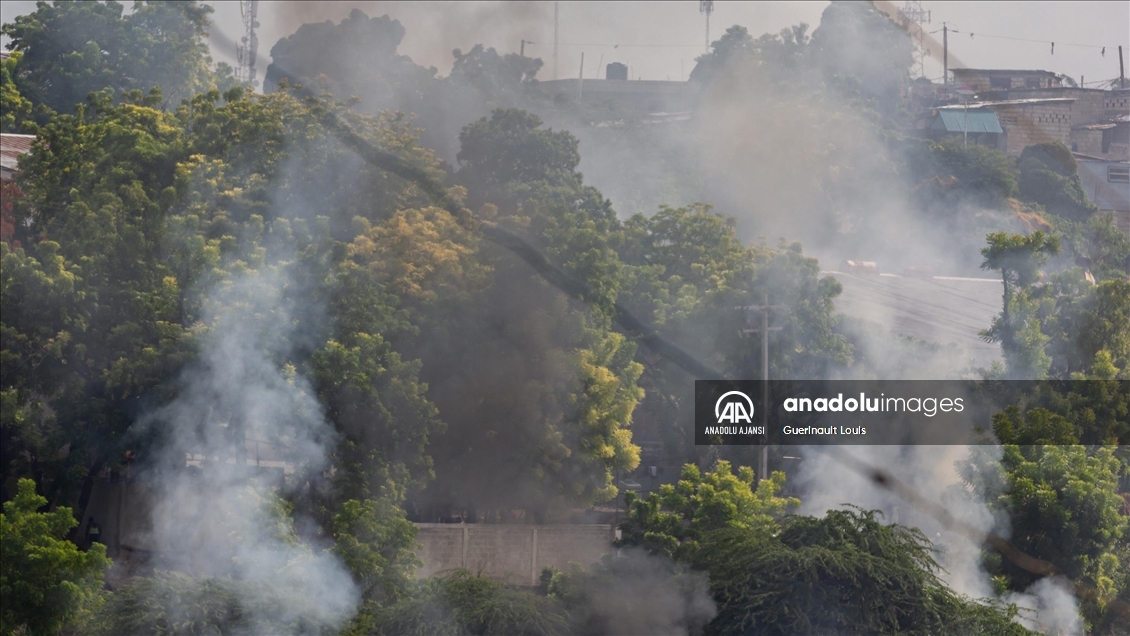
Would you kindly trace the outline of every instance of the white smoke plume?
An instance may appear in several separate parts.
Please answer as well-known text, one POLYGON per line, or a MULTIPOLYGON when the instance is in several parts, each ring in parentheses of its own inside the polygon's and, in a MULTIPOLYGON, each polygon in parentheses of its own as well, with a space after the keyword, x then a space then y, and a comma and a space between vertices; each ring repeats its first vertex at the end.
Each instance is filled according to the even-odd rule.
POLYGON ((1018 617, 1025 626, 1048 635, 1065 636, 1084 633, 1084 626, 1080 617, 1078 603, 1071 589, 1071 584, 1062 577, 1040 579, 1021 594, 1010 594, 1005 600, 1031 612, 1022 612, 1018 617))
POLYGON ((285 362, 295 330, 285 293, 289 281, 277 272, 250 274, 215 291, 208 299, 207 331, 203 334, 198 358, 182 376, 177 398, 139 421, 159 439, 156 466, 142 480, 152 499, 147 541, 156 551, 155 567, 244 581, 277 600, 292 616, 251 617, 252 633, 262 633, 270 625, 335 626, 350 618, 360 596, 347 570, 332 553, 316 552, 298 540, 284 505, 274 492, 285 494, 310 485, 299 483, 298 475, 323 473, 334 435, 307 381, 285 362))
MULTIPOLYGON (((939 551, 936 556, 941 569, 938 576, 954 591, 975 599, 997 598, 994 587, 980 560, 985 539, 990 531, 1008 539, 1011 533, 1007 517, 989 510, 984 500, 968 495, 954 468, 954 463, 970 454, 969 446, 853 446, 844 449, 870 466, 880 467, 896 480, 908 486, 927 499, 941 503, 950 514, 979 531, 980 539, 948 530, 936 519, 917 509, 888 489, 817 449, 806 447, 799 481, 804 489, 800 513, 820 516, 847 503, 869 509, 880 509, 889 522, 919 528, 939 551)), ((1046 634, 1062 635, 1083 633, 1078 604, 1069 583, 1061 578, 1046 578, 1038 581, 1022 593, 1011 593, 996 599, 1007 604, 1016 604, 1021 611, 1015 620, 1030 628, 1046 634)), ((982 446, 975 449, 989 460, 999 460, 1002 451, 997 446, 982 446)))

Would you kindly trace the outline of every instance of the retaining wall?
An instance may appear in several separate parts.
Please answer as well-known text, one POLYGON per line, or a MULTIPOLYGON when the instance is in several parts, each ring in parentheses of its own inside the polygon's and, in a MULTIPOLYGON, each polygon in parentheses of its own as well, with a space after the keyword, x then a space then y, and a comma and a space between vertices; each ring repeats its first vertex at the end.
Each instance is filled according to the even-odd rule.
POLYGON ((423 546, 417 554, 425 564, 417 570, 417 576, 424 577, 448 570, 462 568, 509 584, 536 585, 542 569, 548 566, 564 570, 573 562, 585 565, 594 563, 612 549, 612 526, 605 524, 563 525, 453 524, 417 523, 418 532, 417 539, 423 546))

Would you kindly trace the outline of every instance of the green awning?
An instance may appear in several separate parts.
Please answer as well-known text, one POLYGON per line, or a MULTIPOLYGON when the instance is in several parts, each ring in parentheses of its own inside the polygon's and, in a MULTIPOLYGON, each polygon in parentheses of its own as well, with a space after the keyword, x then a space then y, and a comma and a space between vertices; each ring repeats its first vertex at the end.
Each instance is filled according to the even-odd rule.
POLYGON ((997 117, 996 113, 977 110, 967 112, 963 109, 939 110, 931 126, 931 130, 943 130, 947 132, 958 133, 968 132, 973 133, 1003 133, 997 117))

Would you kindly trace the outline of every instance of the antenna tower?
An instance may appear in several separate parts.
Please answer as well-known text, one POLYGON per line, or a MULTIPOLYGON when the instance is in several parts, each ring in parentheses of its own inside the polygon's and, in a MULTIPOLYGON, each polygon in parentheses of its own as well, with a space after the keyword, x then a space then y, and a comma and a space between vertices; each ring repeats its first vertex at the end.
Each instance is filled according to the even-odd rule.
POLYGON ((923 10, 921 1, 913 0, 906 0, 900 11, 905 29, 911 37, 915 45, 915 57, 919 70, 919 77, 925 77, 924 61, 930 54, 924 43, 925 33, 921 25, 931 23, 931 11, 923 10))
POLYGON ((240 0, 239 4, 242 18, 245 28, 245 34, 241 39, 241 44, 237 49, 237 59, 239 67, 237 71, 237 78, 242 82, 249 84, 253 87, 257 85, 256 74, 257 38, 255 30, 259 25, 257 18, 259 0, 240 0))
POLYGON ((700 0, 700 13, 705 14, 705 47, 706 53, 710 53, 710 16, 714 10, 714 2, 711 0, 700 0))

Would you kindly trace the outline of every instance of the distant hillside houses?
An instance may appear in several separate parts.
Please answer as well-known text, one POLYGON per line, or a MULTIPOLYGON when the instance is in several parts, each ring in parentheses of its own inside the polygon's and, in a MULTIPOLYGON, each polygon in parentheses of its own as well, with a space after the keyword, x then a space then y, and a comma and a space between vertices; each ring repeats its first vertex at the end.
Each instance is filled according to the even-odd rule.
POLYGON ((1079 174, 1088 196, 1101 210, 1114 213, 1119 227, 1130 233, 1130 88, 1083 88, 1065 76, 1044 70, 982 69, 952 69, 952 84, 942 86, 919 79, 913 91, 917 106, 922 108, 916 126, 922 136, 937 140, 949 138, 997 148, 1017 157, 1029 145, 1057 141, 1071 148, 1079 164, 1079 174))
MULTIPOLYGON (((919 117, 918 127, 930 138, 969 137, 969 142, 993 146, 1016 156, 1028 145, 1059 140, 1077 153, 1112 161, 1130 161, 1130 88, 1101 89, 1081 87, 1065 76, 1044 70, 976 69, 953 69, 953 83, 937 91, 928 112, 919 117)), ((917 95, 930 95, 929 87, 916 86, 917 95)))

